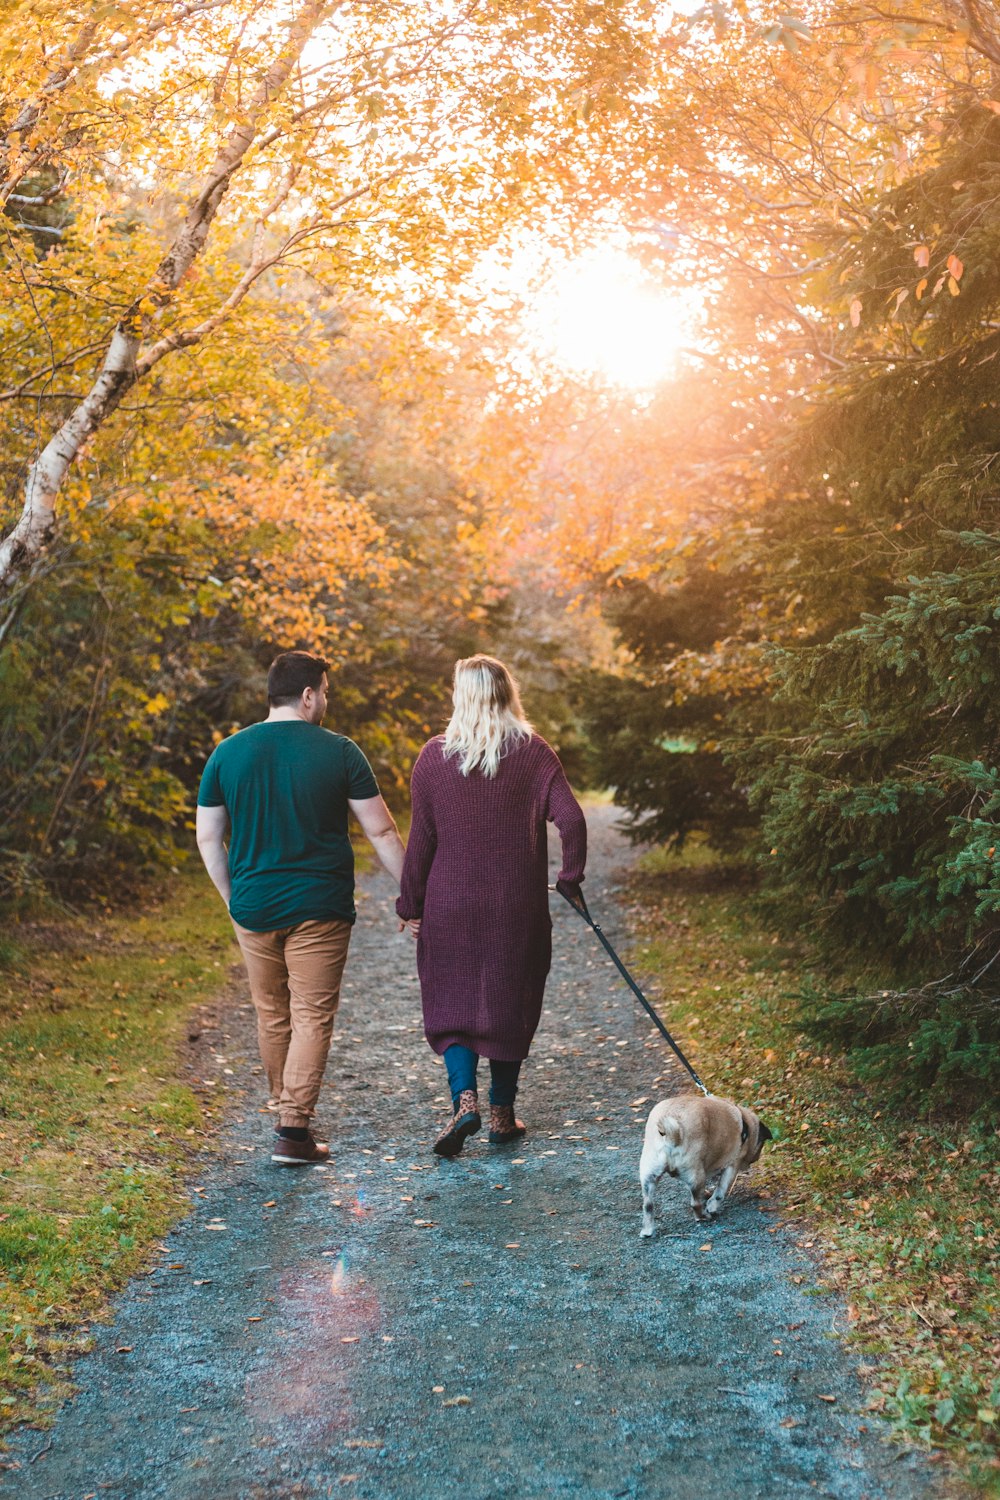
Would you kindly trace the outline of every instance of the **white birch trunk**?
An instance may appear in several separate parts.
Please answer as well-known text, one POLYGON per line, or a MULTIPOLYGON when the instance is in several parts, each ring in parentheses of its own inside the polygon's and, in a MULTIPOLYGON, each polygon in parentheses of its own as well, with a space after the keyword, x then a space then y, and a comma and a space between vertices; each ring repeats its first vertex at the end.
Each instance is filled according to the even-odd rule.
MULTIPOLYGON (((113 413, 129 389, 163 358, 181 344, 180 340, 163 339, 142 356, 140 303, 146 298, 163 307, 205 245, 215 215, 232 178, 256 138, 269 105, 282 90, 309 37, 323 15, 337 8, 327 0, 306 0, 291 25, 282 49, 262 80, 242 123, 234 128, 219 149, 180 230, 160 264, 151 284, 135 298, 116 326, 100 370, 89 391, 55 433, 28 471, 22 512, 17 524, 0 543, 0 599, 10 594, 43 551, 55 527, 57 499, 68 470, 88 440, 113 413)), ((188 348, 217 324, 213 318, 182 340, 188 348)))
POLYGON ((0 544, 0 588, 14 582, 33 562, 47 543, 54 525, 56 500, 69 468, 83 445, 114 410, 127 389, 134 383, 138 339, 129 337, 119 324, 115 331, 100 373, 87 395, 48 443, 28 471, 23 510, 17 525, 0 544))

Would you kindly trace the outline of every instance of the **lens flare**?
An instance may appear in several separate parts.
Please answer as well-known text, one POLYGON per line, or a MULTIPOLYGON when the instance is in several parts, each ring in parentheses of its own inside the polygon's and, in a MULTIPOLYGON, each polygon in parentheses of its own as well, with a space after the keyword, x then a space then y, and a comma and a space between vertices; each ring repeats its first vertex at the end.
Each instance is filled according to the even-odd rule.
POLYGON ((612 246, 585 254, 551 277, 530 303, 524 318, 525 331, 540 353, 562 368, 602 379, 611 384, 634 390, 651 389, 675 372, 682 349, 690 343, 701 297, 694 293, 667 289, 650 278, 633 258, 612 246))
POLYGON ((346 1288, 348 1261, 346 1255, 342 1252, 338 1257, 333 1266, 330 1277, 331 1293, 335 1296, 341 1296, 345 1294, 346 1288))

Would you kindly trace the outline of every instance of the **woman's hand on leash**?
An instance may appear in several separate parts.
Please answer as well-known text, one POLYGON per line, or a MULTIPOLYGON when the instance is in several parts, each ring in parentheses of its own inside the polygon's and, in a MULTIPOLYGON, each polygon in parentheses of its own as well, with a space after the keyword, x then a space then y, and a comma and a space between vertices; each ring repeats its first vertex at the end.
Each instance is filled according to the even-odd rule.
POLYGON ((557 880, 555 890, 573 905, 579 908, 582 902, 582 890, 579 882, 562 880, 557 880))
POLYGON ((406 920, 400 919, 398 929, 401 933, 405 928, 414 940, 418 938, 421 924, 420 919, 414 919, 406 920))

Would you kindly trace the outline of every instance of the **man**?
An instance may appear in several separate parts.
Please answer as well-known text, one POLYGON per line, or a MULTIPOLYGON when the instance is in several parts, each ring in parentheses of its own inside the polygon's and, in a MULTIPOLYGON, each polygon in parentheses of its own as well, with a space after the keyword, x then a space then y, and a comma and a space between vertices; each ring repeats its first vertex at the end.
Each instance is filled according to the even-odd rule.
POLYGON ((272 1161, 287 1166, 327 1160, 329 1146, 316 1141, 309 1128, 327 1060, 354 913, 354 855, 348 836, 348 809, 354 813, 385 869, 399 882, 405 852, 366 757, 350 739, 319 727, 327 709, 328 663, 312 653, 291 650, 276 657, 267 675, 268 717, 221 742, 210 756, 201 779, 197 812, 197 844, 209 874, 229 910, 246 965, 257 1018, 260 1050, 279 1122, 272 1161))

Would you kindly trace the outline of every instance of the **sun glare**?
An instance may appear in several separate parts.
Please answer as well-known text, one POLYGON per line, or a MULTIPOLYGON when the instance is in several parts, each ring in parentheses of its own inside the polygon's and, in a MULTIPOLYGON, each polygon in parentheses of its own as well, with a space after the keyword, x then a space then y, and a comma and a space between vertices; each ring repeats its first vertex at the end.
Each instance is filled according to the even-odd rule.
POLYGON ((625 388, 637 390, 652 388, 675 372, 680 350, 691 341, 695 309, 691 299, 657 285, 625 252, 609 247, 588 253, 552 277, 529 303, 524 318, 525 332, 540 354, 567 370, 596 377, 625 388))

